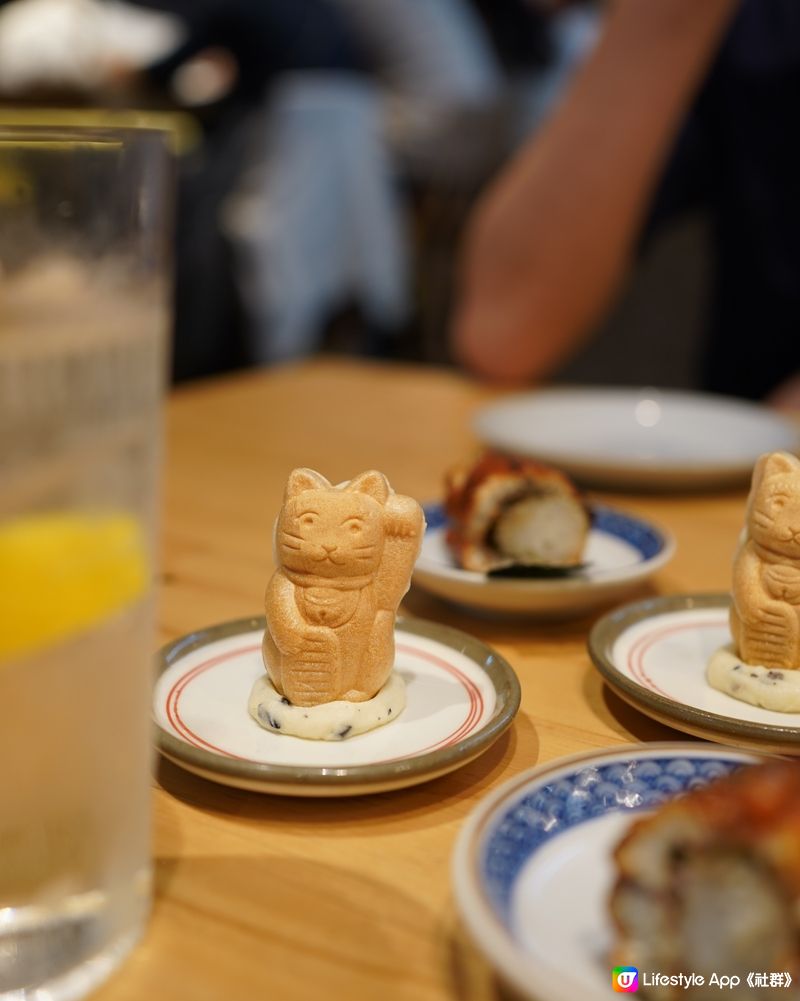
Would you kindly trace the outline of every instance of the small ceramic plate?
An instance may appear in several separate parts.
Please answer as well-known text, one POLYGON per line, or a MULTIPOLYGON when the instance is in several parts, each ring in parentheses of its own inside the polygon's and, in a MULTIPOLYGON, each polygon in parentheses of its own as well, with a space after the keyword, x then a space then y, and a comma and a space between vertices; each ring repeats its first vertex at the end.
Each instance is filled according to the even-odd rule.
POLYGON ((517 776, 487 797, 469 817, 458 838, 453 861, 453 877, 457 906, 471 936, 503 977, 525 996, 541 1001, 611 1001, 616 995, 611 984, 612 927, 606 904, 614 878, 612 851, 636 814, 759 759, 743 752, 700 743, 676 742, 592 752, 555 761, 517 776))
POLYGON ((616 601, 629 594, 672 558, 676 544, 668 533, 641 519, 606 507, 594 506, 592 510, 592 524, 584 557, 587 568, 575 576, 537 579, 488 577, 482 573, 464 570, 456 565, 446 542, 446 519, 441 505, 430 505, 425 508, 428 526, 413 577, 414 583, 438 596, 463 605, 497 614, 552 618, 575 617, 616 601))
POLYGON ((725 595, 680 595, 653 599, 631 604, 606 615, 594 625, 588 643, 590 656, 610 687, 633 706, 655 719, 688 733, 733 745, 783 753, 800 754, 800 713, 781 713, 750 705, 709 686, 705 678, 706 666, 711 653, 732 640, 728 623, 729 596, 725 595))
POLYGON ((519 681, 508 663, 492 649, 459 630, 416 619, 398 621, 396 632, 396 668, 406 680, 407 706, 395 721, 369 733, 338 742, 307 740, 266 731, 249 716, 247 705, 252 684, 264 671, 261 646, 265 622, 263 617, 233 621, 202 630, 171 643, 160 652, 160 669, 154 693, 154 710, 159 750, 178 765, 213 781, 250 790, 300 796, 344 796, 383 791, 420 783, 454 770, 484 752, 510 724, 520 704, 519 681))
POLYGON ((797 429, 776 413, 754 403, 721 396, 654 389, 561 388, 516 395, 481 409, 475 419, 477 436, 494 447, 551 462, 583 482, 601 486, 658 490, 714 488, 747 482, 760 453, 781 449, 792 451, 799 445, 797 429))

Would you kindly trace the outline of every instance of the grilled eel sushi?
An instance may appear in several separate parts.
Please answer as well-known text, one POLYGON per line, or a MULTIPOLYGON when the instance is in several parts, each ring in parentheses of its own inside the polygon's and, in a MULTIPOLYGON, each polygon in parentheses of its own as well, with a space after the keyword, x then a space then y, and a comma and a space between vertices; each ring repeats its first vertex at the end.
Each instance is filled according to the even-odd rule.
POLYGON ((447 474, 445 503, 450 525, 447 538, 457 562, 465 569, 483 572, 515 564, 560 567, 573 565, 581 561, 590 523, 588 512, 572 482, 561 471, 534 461, 491 452, 483 455, 474 465, 460 467, 447 474))
POLYGON ((660 1000, 688 996, 682 986, 642 987, 642 971, 656 971, 668 975, 697 973, 705 977, 705 985, 691 987, 692 1001, 721 997, 719 984, 708 984, 712 974, 740 977, 742 986, 722 993, 754 1001, 777 996, 794 1001, 800 996, 797 982, 800 977, 800 763, 780 761, 746 768, 676 800, 634 824, 615 851, 618 878, 609 905, 617 933, 612 965, 631 965, 639 968, 640 996, 660 1000), (750 972, 790 973, 796 982, 788 989, 748 987, 747 977, 750 972))

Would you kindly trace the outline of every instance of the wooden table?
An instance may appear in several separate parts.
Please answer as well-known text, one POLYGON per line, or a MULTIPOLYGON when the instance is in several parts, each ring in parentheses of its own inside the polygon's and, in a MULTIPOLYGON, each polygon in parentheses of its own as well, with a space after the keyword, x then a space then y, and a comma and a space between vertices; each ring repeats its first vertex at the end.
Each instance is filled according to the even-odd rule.
MULTIPOLYGON (((146 941, 97 996, 102 1001, 246 1001, 333 998, 434 1000, 497 997, 499 988, 460 931, 451 900, 450 861, 454 840, 465 817, 487 792, 522 769, 580 750, 682 736, 642 716, 605 690, 584 649, 591 620, 559 625, 509 624, 468 616, 413 590, 404 604, 405 611, 467 629, 505 654, 522 680, 522 707, 511 731, 477 761, 444 778, 405 791, 345 800, 304 800, 250 794, 206 782, 161 761, 155 795, 156 900, 146 941)), ((475 448, 468 419, 491 393, 448 371, 325 360, 201 384, 175 392, 168 409, 163 564, 159 627, 164 642, 201 626, 262 611, 262 594, 272 567, 270 530, 288 473, 295 465, 317 468, 336 483, 373 466, 383 470, 397 490, 423 500, 440 498, 443 470, 475 448)), ((731 559, 743 515, 743 492, 687 497, 609 496, 611 502, 669 527, 677 537, 678 553, 652 588, 662 593, 727 589, 731 559)))

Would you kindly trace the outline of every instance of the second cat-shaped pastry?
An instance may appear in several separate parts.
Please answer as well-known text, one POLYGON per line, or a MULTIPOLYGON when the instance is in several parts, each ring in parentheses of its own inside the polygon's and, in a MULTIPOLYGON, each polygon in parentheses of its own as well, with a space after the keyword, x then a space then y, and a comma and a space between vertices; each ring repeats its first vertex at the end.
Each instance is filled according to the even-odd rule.
POLYGON ((731 629, 739 657, 746 663, 777 669, 800 669, 800 461, 789 453, 777 452, 762 456, 755 467, 747 511, 745 532, 735 558, 733 578, 733 605, 731 611, 731 629))
POLYGON ((337 700, 362 702, 372 698, 387 680, 394 664, 394 626, 396 610, 409 585, 411 572, 421 545, 425 525, 422 509, 413 498, 395 494, 382 473, 371 470, 342 485, 334 486, 320 474, 308 469, 297 469, 291 472, 275 530, 275 554, 278 567, 269 583, 265 600, 267 623, 263 646, 264 661, 274 687, 296 706, 314 706, 337 700))

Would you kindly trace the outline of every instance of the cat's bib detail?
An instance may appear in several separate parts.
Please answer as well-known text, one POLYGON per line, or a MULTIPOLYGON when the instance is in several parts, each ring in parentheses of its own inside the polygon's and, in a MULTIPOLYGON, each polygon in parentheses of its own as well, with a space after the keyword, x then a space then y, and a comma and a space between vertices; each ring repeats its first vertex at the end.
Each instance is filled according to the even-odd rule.
POLYGON ((329 587, 307 587, 297 590, 295 597, 300 613, 309 624, 339 628, 351 619, 357 608, 361 591, 347 591, 329 587))

